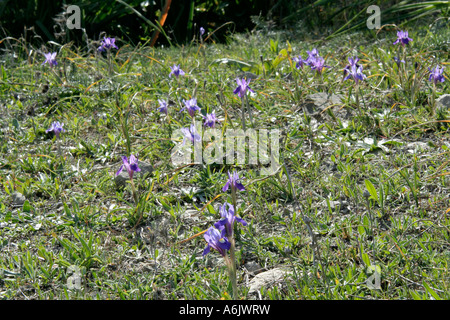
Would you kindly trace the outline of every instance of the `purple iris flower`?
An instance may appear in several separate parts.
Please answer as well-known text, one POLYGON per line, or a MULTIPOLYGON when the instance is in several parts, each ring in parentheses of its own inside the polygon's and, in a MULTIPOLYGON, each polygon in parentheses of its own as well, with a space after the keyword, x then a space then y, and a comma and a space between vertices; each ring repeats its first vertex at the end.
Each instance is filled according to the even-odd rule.
POLYGON ((313 59, 317 57, 319 57, 319 53, 317 49, 315 48, 314 47, 312 51, 307 51, 308 56, 307 60, 313 59))
POLYGON ((185 101, 187 100, 183 100, 183 101, 185 105, 180 111, 180 112, 186 109, 191 117, 193 117, 195 116, 195 112, 201 110, 197 105, 197 101, 196 98, 192 98, 192 99, 185 101))
POLYGON ((313 65, 313 61, 317 58, 320 57, 318 50, 315 48, 313 48, 312 51, 307 51, 307 53, 308 57, 304 60, 303 59, 303 63, 309 66, 311 66, 313 65))
POLYGON ((55 52, 51 53, 46 53, 44 54, 45 58, 45 60, 42 64, 42 65, 46 63, 47 63, 52 67, 57 65, 56 56, 57 53, 55 52))
POLYGON ((348 75, 343 79, 345 80, 349 79, 351 77, 353 78, 356 84, 358 84, 359 80, 363 80, 367 77, 362 72, 363 67, 361 66, 357 67, 355 64, 348 69, 346 69, 346 72, 348 72, 348 75))
POLYGON ((134 172, 140 172, 141 170, 138 166, 138 157, 133 155, 131 155, 129 161, 128 158, 126 156, 122 156, 122 159, 123 163, 117 172, 116 175, 117 176, 122 172, 123 168, 125 168, 129 174, 130 180, 132 180, 134 172))
POLYGON ((408 31, 403 31, 401 30, 397 32, 397 40, 393 43, 394 45, 398 43, 399 43, 403 46, 407 45, 410 42, 414 40, 408 37, 408 31))
POLYGON ((228 174, 229 178, 226 183, 222 190, 222 191, 226 192, 231 185, 232 191, 233 189, 235 190, 237 189, 243 191, 241 190, 245 190, 244 186, 240 183, 240 179, 237 172, 234 171, 231 175, 229 171, 228 174))
POLYGON ((50 128, 45 131, 47 133, 53 131, 56 136, 58 139, 61 132, 65 132, 65 129, 63 127, 64 124, 57 121, 51 124, 50 128))
POLYGON ((205 123, 204 124, 205 126, 209 126, 210 128, 214 128, 218 120, 215 115, 215 111, 214 110, 211 114, 207 114, 205 118, 204 116, 205 123))
POLYGON ((401 62, 402 63, 406 63, 405 62, 404 60, 401 60, 397 57, 395 57, 393 58, 398 67, 400 67, 401 62))
POLYGON ((174 75, 178 78, 181 75, 185 75, 185 72, 178 66, 180 65, 173 65, 175 66, 171 67, 171 73, 170 71, 169 76, 170 78, 173 74, 174 75))
POLYGON ((349 74, 352 67, 352 66, 356 66, 357 68, 361 65, 358 64, 359 58, 355 57, 354 58, 350 57, 348 59, 349 63, 344 69, 344 77, 348 72, 349 74))
POLYGON ((225 228, 227 237, 228 236, 232 236, 235 222, 241 223, 243 226, 247 226, 247 222, 245 221, 241 218, 236 216, 234 210, 233 206, 227 202, 225 202, 219 209, 221 217, 221 219, 213 225, 218 229, 225 228))
POLYGON ((355 58, 348 57, 349 64, 344 69, 344 75, 349 74, 343 79, 346 80, 352 77, 356 83, 357 85, 359 80, 363 81, 366 77, 367 76, 362 73, 363 68, 362 65, 358 65, 359 58, 355 57, 355 58))
POLYGON ((354 66, 359 67, 358 60, 359 62, 359 58, 357 57, 349 57, 348 60, 349 62, 349 66, 354 66))
POLYGON ((203 256, 204 256, 209 253, 211 248, 217 250, 224 258, 226 254, 226 251, 230 249, 231 245, 231 244, 225 236, 225 229, 223 228, 220 230, 213 227, 210 227, 204 234, 204 239, 206 240, 207 244, 206 248, 204 249, 203 256))
POLYGON ((308 63, 311 67, 311 70, 316 70, 317 73, 321 74, 323 70, 325 67, 329 68, 329 66, 325 65, 325 62, 323 57, 319 56, 316 56, 308 58, 308 63))
POLYGON ((115 43, 115 38, 105 37, 104 38, 101 43, 102 44, 98 47, 98 51, 103 52, 112 48, 118 49, 117 45, 115 43))
POLYGON ((200 29, 200 36, 203 36, 205 32, 205 29, 202 27, 200 27, 199 31, 200 29))
POLYGON ((194 143, 194 141, 201 141, 201 137, 200 136, 196 130, 194 125, 192 124, 191 123, 190 128, 182 128, 181 130, 184 136, 183 143, 181 144, 185 145, 186 138, 187 139, 188 139, 192 142, 190 143, 194 143))
POLYGON ((296 68, 298 69, 303 68, 304 65, 307 64, 307 60, 305 60, 300 56, 296 57, 294 57, 292 58, 295 63, 296 61, 296 68))
POLYGON ((158 99, 158 100, 160 107, 159 106, 158 111, 167 115, 168 113, 168 103, 166 101, 158 99))
POLYGON ((429 72, 430 72, 429 81, 432 81, 433 80, 435 84, 438 82, 444 82, 445 80, 445 79, 443 75, 444 67, 440 68, 438 67, 440 66, 436 66, 435 68, 431 70, 432 69, 428 68, 429 72))
POLYGON ((244 79, 241 79, 237 78, 236 81, 238 85, 236 89, 232 92, 235 94, 236 94, 242 99, 244 98, 247 91, 247 90, 254 93, 254 92, 248 85, 250 84, 251 80, 251 78, 248 82, 244 79))

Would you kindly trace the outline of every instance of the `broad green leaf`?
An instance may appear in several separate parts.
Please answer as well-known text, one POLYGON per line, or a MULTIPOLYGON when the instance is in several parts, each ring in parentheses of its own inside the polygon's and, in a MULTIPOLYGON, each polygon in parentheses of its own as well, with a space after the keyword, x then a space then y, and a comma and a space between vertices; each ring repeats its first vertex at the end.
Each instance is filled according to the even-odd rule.
POLYGON ((4 65, 1 65, 2 75, 4 81, 6 81, 7 77, 6 71, 5 70, 3 66, 4 65))
POLYGON ((366 265, 367 266, 371 266, 370 258, 369 257, 367 253, 362 253, 362 257, 363 261, 366 265))
POLYGON ((270 39, 270 50, 276 54, 278 54, 278 48, 279 44, 278 40, 274 41, 273 39, 270 39))
POLYGON ((27 200, 26 200, 23 205, 23 209, 22 207, 23 212, 28 212, 28 213, 32 210, 32 206, 31 206, 29 201, 27 200))
POLYGON ((433 298, 437 300, 441 300, 441 299, 433 289, 425 282, 423 282, 423 284, 426 290, 433 298))
POLYGON ((370 181, 366 179, 365 182, 366 187, 368 191, 371 195, 371 197, 370 198, 378 202, 378 197, 377 192, 374 186, 370 181))
POLYGON ((358 232, 360 236, 363 236, 365 233, 365 228, 361 225, 359 225, 358 228, 358 232))
POLYGON ((421 296, 416 292, 415 291, 411 291, 410 293, 414 300, 423 300, 421 296))

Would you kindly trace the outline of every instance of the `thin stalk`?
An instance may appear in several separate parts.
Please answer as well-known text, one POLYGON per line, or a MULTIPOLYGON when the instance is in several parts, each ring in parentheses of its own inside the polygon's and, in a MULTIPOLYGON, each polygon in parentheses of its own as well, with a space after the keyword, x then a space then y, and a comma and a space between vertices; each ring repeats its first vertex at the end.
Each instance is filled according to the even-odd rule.
POLYGON ((246 130, 245 117, 245 102, 243 97, 241 100, 241 104, 242 116, 241 114, 242 120, 242 127, 244 131, 246 130))
POLYGON ((51 70, 53 74, 54 75, 56 80, 57 80, 58 84, 61 84, 63 81, 62 80, 54 68, 51 68, 51 70))
MULTIPOLYGON (((235 245, 234 232, 233 228, 229 228, 232 230, 227 230, 229 235, 229 239, 228 239, 231 245, 230 247, 230 251, 229 272, 230 279, 232 286, 233 291, 233 295, 232 297, 233 299, 237 299, 238 295, 237 287, 236 266, 235 249, 235 245)), ((237 201, 236 190, 234 186, 231 187, 232 195, 232 199, 234 211, 235 214, 237 214, 237 201)))
POLYGON ((265 80, 266 77, 266 72, 264 64, 264 59, 262 55, 260 55, 260 59, 262 64, 263 76, 265 80))
POLYGON ((109 48, 107 51, 108 58, 109 72, 109 76, 113 75, 112 74, 112 69, 111 54, 109 48))
POLYGON ((249 117, 252 125, 252 128, 254 128, 254 124, 251 110, 248 99, 248 97, 246 94, 245 98, 246 102, 247 112, 249 113, 249 117))
POLYGON ((57 142, 57 145, 58 155, 61 159, 62 158, 61 145, 60 145, 61 143, 59 138, 56 138, 57 142))
POLYGON ((413 82, 411 88, 411 104, 413 104, 415 100, 415 93, 416 81, 416 77, 417 75, 415 65, 413 68, 414 73, 413 78, 413 82))
POLYGON ((376 257, 376 246, 375 242, 374 225, 374 221, 370 207, 370 202, 368 198, 366 199, 367 203, 368 210, 369 216, 370 224, 372 240, 372 250, 374 254, 374 257, 376 257))
POLYGON ((360 92, 359 92, 360 90, 359 83, 356 83, 355 92, 355 99, 358 110, 361 117, 362 117, 363 114, 362 113, 359 100, 359 96, 360 92))
POLYGON ((431 99, 431 115, 434 116, 435 112, 435 103, 436 87, 436 83, 437 82, 433 81, 433 87, 431 99))
POLYGON ((405 66, 406 62, 405 58, 403 54, 400 54, 400 48, 399 46, 398 53, 398 58, 400 62, 398 65, 398 70, 400 83, 402 90, 404 89, 403 80, 403 76, 402 74, 403 70, 401 61, 403 60, 405 66))
POLYGON ((136 205, 138 204, 138 196, 135 185, 133 179, 130 179, 130 182, 132 190, 133 197, 136 205))

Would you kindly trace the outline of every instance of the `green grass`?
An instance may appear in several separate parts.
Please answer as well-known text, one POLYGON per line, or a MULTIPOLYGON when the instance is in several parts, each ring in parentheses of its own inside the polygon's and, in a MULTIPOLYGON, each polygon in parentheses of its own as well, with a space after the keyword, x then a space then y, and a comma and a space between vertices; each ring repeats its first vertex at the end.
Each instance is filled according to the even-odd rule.
POLYGON ((48 51, 58 50, 56 74, 46 65, 42 66, 43 56, 20 39, 4 41, 0 86, 0 298, 11 299, 229 299, 231 290, 225 266, 217 251, 201 257, 206 244, 202 236, 181 242, 208 228, 219 218, 218 205, 231 200, 230 193, 222 192, 228 170, 237 169, 247 190, 238 194, 238 214, 250 224, 236 229, 239 297, 253 300, 245 283, 253 277, 243 266, 252 260, 267 270, 280 267, 292 272, 283 285, 261 288, 261 299, 449 299, 449 187, 449 111, 430 108, 432 88, 426 68, 437 63, 445 67, 446 82, 437 84, 437 97, 449 91, 449 28, 436 28, 431 32, 419 27, 409 32, 414 41, 406 49, 407 68, 401 80, 393 58, 397 53, 395 29, 383 29, 378 35, 357 33, 319 42, 296 41, 285 34, 237 34, 226 44, 209 44, 167 48, 131 47, 118 40, 120 50, 113 50, 111 75, 107 60, 84 48, 48 46, 48 51), (254 75, 250 86, 257 93, 249 97, 255 128, 281 129, 280 160, 286 165, 272 176, 258 177, 258 166, 225 164, 173 166, 169 158, 174 144, 170 139, 173 130, 190 125, 190 118, 179 112, 182 100, 196 96, 203 113, 214 111, 223 120, 218 128, 241 127, 241 102, 234 93, 236 76, 254 75), (153 173, 134 178, 140 202, 135 204, 129 183, 119 188, 113 180, 123 155, 139 154, 139 160, 154 165, 153 173), (367 78, 360 86, 360 107, 355 106, 353 80, 342 81, 342 72, 349 56, 359 56, 367 78), (317 47, 329 66, 319 78, 307 68, 296 70, 291 58, 317 47), (343 100, 314 117, 303 111, 308 95, 319 92, 341 94, 343 100), (55 119, 65 124, 60 142, 45 131, 55 119), (370 289, 367 284, 375 265, 381 269, 380 290, 370 289), (170 121, 157 112, 158 100, 168 98, 175 103, 169 106, 170 121), (172 64, 179 64, 187 75, 178 80, 168 77, 172 64), (13 206, 12 195, 15 190, 27 198, 23 205, 13 206), (75 271, 81 276, 80 290, 68 284, 75 271), (424 142, 416 150, 413 142, 424 142))

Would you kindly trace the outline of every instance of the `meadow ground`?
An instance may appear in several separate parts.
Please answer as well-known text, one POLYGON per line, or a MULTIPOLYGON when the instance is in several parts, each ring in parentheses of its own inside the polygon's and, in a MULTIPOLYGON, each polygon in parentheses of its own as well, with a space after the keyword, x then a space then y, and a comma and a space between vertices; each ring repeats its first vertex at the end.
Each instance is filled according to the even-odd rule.
MULTIPOLYGON (((205 36, 188 45, 168 48, 133 47, 116 38, 116 47, 101 53, 97 49, 100 44, 89 40, 84 48, 52 43, 37 49, 20 39, 2 39, 0 94, 0 298, 5 299, 230 299, 232 288, 222 256, 215 249, 203 257, 206 242, 202 233, 220 219, 219 206, 232 200, 231 193, 222 189, 228 179, 227 171, 238 173, 245 190, 237 191, 237 214, 249 224, 235 226, 238 299, 449 299, 450 157, 449 105, 442 97, 450 89, 448 73, 450 27, 435 22, 429 26, 408 29, 412 42, 395 44, 398 29, 392 27, 368 34, 355 33, 322 41, 300 41, 286 33, 266 32, 233 35, 227 44, 214 44, 205 36), (261 176, 262 163, 189 163, 175 166, 172 158, 177 141, 173 141, 173 132, 190 126, 194 119, 203 126, 203 117, 215 111, 219 132, 242 127, 242 107, 247 130, 279 130, 277 170, 261 176), (126 169, 116 178, 123 156, 138 155, 140 170, 130 183, 126 169), (327 67, 318 67, 309 60, 296 67, 300 55, 305 60, 315 47, 327 67), (235 92, 237 79, 251 79, 244 103, 235 92), (278 280, 258 286, 254 278, 277 270, 278 280), (195 97, 199 108, 191 118, 183 102, 195 97), (445 67, 443 83, 429 76, 436 66, 445 67), (55 120, 61 122, 65 131, 58 135, 47 131, 55 120), (56 67, 44 62, 46 52, 56 52, 56 67), (351 57, 359 57, 356 68, 343 73, 351 57), (168 102, 168 115, 159 111, 159 99, 168 102), (185 74, 168 76, 173 66, 178 64, 185 74)), ((203 152, 211 146, 211 141, 202 141, 203 152)))

